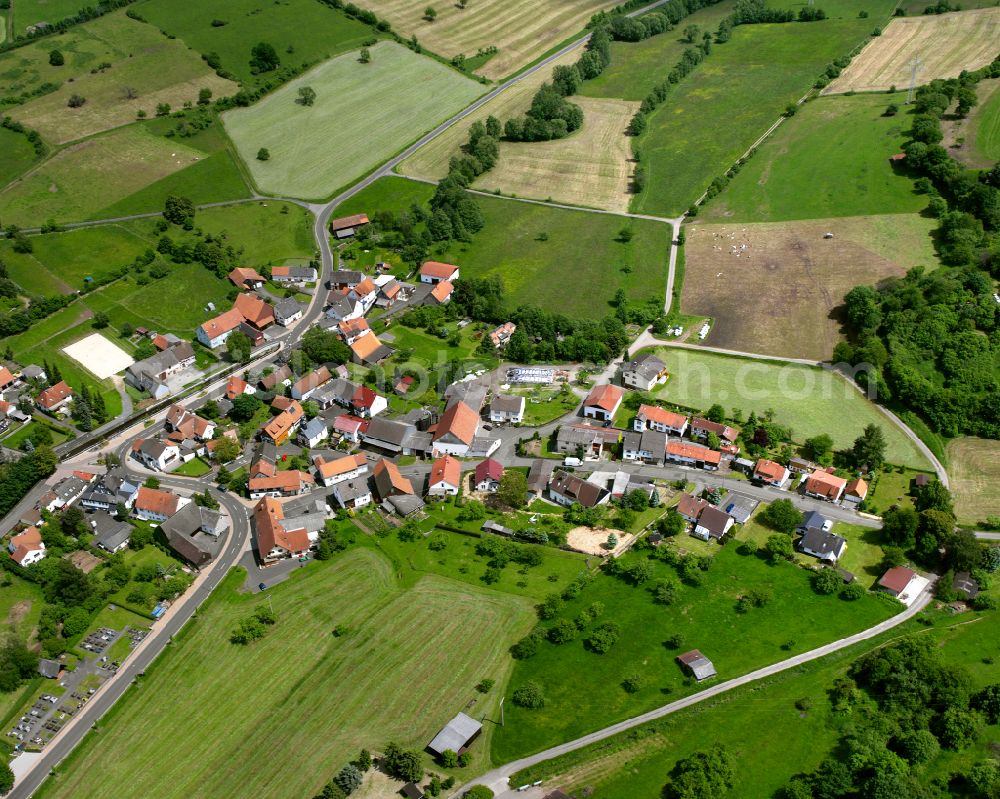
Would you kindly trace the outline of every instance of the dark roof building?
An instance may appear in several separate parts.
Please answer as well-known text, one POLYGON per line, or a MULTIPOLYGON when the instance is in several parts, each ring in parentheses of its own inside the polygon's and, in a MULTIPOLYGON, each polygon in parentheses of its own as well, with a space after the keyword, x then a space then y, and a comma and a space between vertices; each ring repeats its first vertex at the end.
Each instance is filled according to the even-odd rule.
POLYGON ((445 751, 452 751, 460 754, 466 750, 469 746, 479 735, 482 729, 482 724, 464 713, 460 712, 436 735, 427 748, 436 755, 440 755, 445 751))
POLYGON ((717 675, 717 671, 711 661, 696 649, 678 656, 677 661, 688 671, 692 674, 698 682, 708 679, 717 675))
POLYGON ((977 581, 973 578, 969 572, 960 572, 955 574, 952 585, 952 589, 961 596, 968 600, 972 600, 976 598, 980 592, 980 588, 977 581))

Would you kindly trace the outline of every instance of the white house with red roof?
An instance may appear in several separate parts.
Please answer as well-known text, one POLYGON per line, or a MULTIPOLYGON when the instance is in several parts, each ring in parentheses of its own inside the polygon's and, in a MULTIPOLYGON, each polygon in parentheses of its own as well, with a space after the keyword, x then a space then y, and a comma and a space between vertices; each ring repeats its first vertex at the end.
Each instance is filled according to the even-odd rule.
POLYGON ((433 462, 428 484, 428 496, 454 496, 459 493, 461 480, 461 464, 456 458, 446 455, 433 462))
POLYGON ((8 543, 8 550, 12 560, 20 566, 25 567, 31 566, 45 557, 45 546, 39 530, 35 526, 30 526, 20 533, 13 535, 8 543))
POLYGON ((806 480, 804 487, 805 495, 832 502, 839 501, 843 495, 848 481, 825 470, 815 470, 806 480))
POLYGON ((494 492, 498 490, 504 471, 504 466, 492 458, 489 458, 476 465, 474 478, 476 490, 484 492, 494 492))
POLYGON ((433 261, 427 261, 420 267, 420 281, 424 283, 435 284, 445 281, 452 282, 458 278, 460 273, 459 267, 454 265, 433 261))
POLYGON ((583 416, 587 418, 593 418, 605 421, 612 421, 619 409, 625 392, 622 388, 609 384, 604 384, 593 387, 583 404, 583 416))
POLYGON ((64 381, 60 381, 54 385, 47 388, 40 392, 36 400, 38 407, 49 413, 55 413, 71 401, 72 395, 72 388, 64 381))
POLYGON ((356 390, 351 400, 351 409, 359 416, 363 418, 371 418, 383 412, 388 406, 388 400, 367 386, 359 385, 356 390))
POLYGON ((681 436, 686 432, 688 425, 688 419, 686 415, 666 410, 657 406, 641 404, 633 422, 634 431, 641 432, 646 429, 650 429, 676 436, 681 436))

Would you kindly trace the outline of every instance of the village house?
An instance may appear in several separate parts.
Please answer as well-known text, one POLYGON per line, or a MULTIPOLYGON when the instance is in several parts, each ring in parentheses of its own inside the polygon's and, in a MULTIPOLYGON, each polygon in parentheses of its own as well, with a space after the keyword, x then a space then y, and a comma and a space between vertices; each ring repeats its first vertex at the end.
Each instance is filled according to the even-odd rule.
POLYGON ((432 496, 456 496, 459 492, 461 480, 461 464, 457 459, 448 455, 436 459, 433 463, 428 480, 427 495, 432 496))
POLYGON ((213 437, 216 429, 215 423, 201 417, 186 409, 184 405, 178 403, 173 405, 168 409, 165 419, 165 427, 168 431, 181 433, 185 439, 195 439, 201 441, 207 441, 213 437))
POLYGON ((541 498, 547 489, 555 467, 555 463, 551 460, 538 458, 533 460, 528 472, 527 481, 528 499, 541 498))
POLYGON ((832 529, 833 522, 816 511, 809 511, 804 514, 802 523, 796 528, 799 533, 804 534, 811 530, 818 530, 828 532, 832 529))
POLYGON ((288 297, 279 300, 273 307, 273 311, 275 320, 279 325, 287 327, 302 318, 303 314, 303 306, 293 298, 288 297))
POLYGON ((489 407, 489 417, 491 422, 498 423, 509 423, 518 424, 523 421, 525 406, 525 400, 524 396, 508 395, 497 395, 491 401, 489 407))
POLYGON ((278 471, 274 476, 249 478, 248 484, 250 499, 255 500, 264 497, 286 497, 297 496, 311 489, 315 482, 311 474, 300 470, 291 469, 284 471, 278 471))
POLYGON ((435 284, 425 299, 425 304, 430 305, 442 305, 447 304, 450 300, 454 291, 454 285, 450 280, 445 280, 435 284))
POLYGON ((430 435, 419 431, 415 425, 403 421, 386 419, 378 417, 369 421, 367 430, 363 434, 363 442, 368 446, 394 454, 409 455, 422 454, 431 446, 430 435))
POLYGON ((458 266, 432 261, 427 261, 421 267, 419 273, 421 283, 435 284, 445 281, 452 282, 459 278, 460 271, 458 266))
POLYGON ((489 458, 482 461, 476 466, 474 474, 474 484, 477 491, 493 493, 498 490, 504 471, 504 466, 494 459, 489 458))
POLYGON ((835 563, 840 559, 847 547, 846 539, 820 528, 811 528, 799 539, 798 548, 804 553, 823 561, 835 563))
POLYGON ((266 278, 259 274, 254 268, 237 267, 230 272, 227 277, 239 290, 254 290, 263 286, 266 282, 266 278))
POLYGON ((358 318, 354 319, 347 319, 340 321, 337 325, 337 330, 338 334, 344 341, 349 346, 354 343, 357 339, 370 332, 370 327, 368 321, 363 318, 358 318))
POLYGON ((330 278, 327 282, 327 288, 331 290, 348 290, 359 284, 365 277, 364 272, 349 270, 334 270, 330 278))
POLYGON ((686 493, 682 493, 679 501, 676 507, 676 511, 688 522, 693 523, 697 521, 701 513, 709 504, 705 499, 686 493))
POLYGON ((509 342, 517 327, 513 322, 505 322, 489 333, 490 340, 495 349, 504 349, 509 342))
POLYGON ((159 522, 164 521, 172 516, 192 500, 183 498, 169 491, 142 486, 139 490, 133 509, 133 515, 140 520, 159 522))
POLYGON ((302 377, 291 386, 291 396, 294 400, 303 401, 308 400, 317 389, 332 379, 329 369, 325 366, 318 367, 318 369, 311 371, 302 377))
POLYGON ((331 220, 329 224, 329 228, 334 237, 338 239, 348 238, 355 235, 358 229, 369 224, 369 217, 365 214, 361 213, 331 220))
POLYGON ((260 377, 258 384, 262 390, 270 392, 276 390, 278 386, 286 383, 290 383, 293 376, 293 372, 288 364, 282 364, 272 370, 269 374, 265 374, 260 377))
POLYGON ((125 549, 129 544, 133 528, 127 521, 119 521, 106 512, 99 511, 89 515, 89 523, 94 533, 93 546, 112 554, 119 552, 125 549))
POLYGON ((383 344, 374 333, 369 331, 356 339, 350 346, 355 362, 366 366, 374 366, 392 355, 393 351, 389 346, 383 344))
POLYGON ((30 526, 18 534, 12 535, 8 543, 8 551, 12 560, 20 566, 25 567, 30 566, 45 558, 45 546, 40 531, 34 526, 30 526))
POLYGON ((411 482, 402 476, 396 464, 383 458, 374 466, 373 477, 377 493, 380 500, 384 500, 397 495, 413 495, 414 491, 411 482))
POLYGON ((357 479, 343 481, 336 484, 331 495, 340 507, 348 510, 362 508, 372 503, 372 495, 366 478, 355 478, 357 479))
POLYGON ((318 540, 318 528, 310 533, 307 527, 289 524, 286 530, 284 510, 280 502, 269 496, 264 496, 254 508, 253 518, 259 562, 265 567, 285 558, 297 558, 306 556, 318 540))
POLYGON ((664 382, 667 377, 666 366, 662 360, 650 354, 643 354, 622 367, 622 380, 625 386, 643 391, 649 391, 658 383, 664 382))
POLYGON ((234 374, 229 379, 227 383, 225 396, 228 400, 232 401, 244 394, 250 394, 252 395, 256 393, 256 389, 244 380, 234 374))
POLYGON ((879 580, 877 584, 878 589, 904 602, 912 601, 919 592, 926 585, 927 581, 919 576, 913 570, 903 566, 898 566, 888 569, 879 580))
POLYGON ((560 426, 557 431, 555 451, 559 453, 586 459, 599 459, 603 457, 605 448, 612 448, 618 444, 622 431, 614 428, 605 428, 584 424, 560 426))
POLYGON ((641 404, 633 423, 634 428, 638 433, 648 428, 676 436, 681 436, 686 432, 688 425, 688 416, 669 411, 656 406, 641 404))
POLYGON ((262 331, 274 324, 275 320, 274 310, 272 306, 255 295, 249 294, 240 294, 234 301, 234 309, 242 315, 245 322, 257 330, 262 331))
POLYGON ((731 529, 735 522, 731 516, 713 505, 707 504, 702 510, 691 534, 706 541, 712 539, 719 540, 731 529))
POLYGON ((5 366, 0 366, 0 393, 10 388, 16 383, 16 379, 9 369, 5 366))
POLYGON ((139 390, 147 392, 155 399, 160 399, 169 395, 170 391, 166 381, 172 376, 195 364, 195 355, 191 343, 182 341, 150 357, 134 363, 127 368, 125 374, 125 381, 139 390))
POLYGON ((348 299, 358 303, 361 305, 363 313, 367 313, 375 303, 378 297, 378 288, 371 278, 366 276, 362 281, 348 291, 347 295, 348 299))
POLYGON ((378 308, 391 308, 398 301, 403 299, 408 296, 408 292, 404 292, 404 284, 394 279, 382 283, 379 287, 379 293, 375 303, 378 308))
POLYGON ((362 453, 341 457, 331 461, 327 461, 321 456, 316 456, 313 461, 316 471, 317 482, 326 487, 330 487, 342 482, 355 479, 369 473, 368 457, 362 453))
POLYGON ((868 491, 868 485, 862 478, 857 478, 850 481, 846 484, 843 496, 843 502, 847 505, 855 508, 866 499, 868 491))
POLYGON ((180 464, 180 448, 174 442, 164 442, 157 439, 138 439, 133 442, 131 453, 133 457, 149 469, 156 471, 165 471, 180 464))
POLYGON ((215 349, 222 346, 233 332, 237 330, 244 321, 243 315, 236 308, 232 308, 201 324, 196 331, 197 340, 210 349, 215 349))
POLYGON ((308 421, 305 425, 301 426, 298 432, 298 440, 305 446, 309 448, 314 448, 329 438, 329 430, 326 421, 321 417, 318 416, 308 421))
POLYGON ((315 282, 317 279, 317 273, 315 269, 309 266, 276 266, 271 269, 271 278, 273 282, 281 284, 301 284, 309 282, 315 282))
POLYGON ((91 480, 85 480, 74 474, 60 480, 44 495, 39 500, 39 507, 43 507, 50 512, 54 512, 70 505, 80 498, 86 490, 91 480))
POLYGON ((459 713, 431 740, 426 749, 438 756, 449 750, 460 755, 467 751, 472 742, 480 735, 483 724, 464 713, 459 713))
POLYGON ((325 305, 326 307, 325 313, 328 318, 337 321, 362 317, 364 314, 364 310, 360 303, 352 300, 344 293, 340 290, 333 289, 328 293, 325 305))
POLYGON ((609 384, 594 386, 583 403, 583 417, 592 418, 607 422, 612 421, 620 407, 625 392, 622 388, 609 384))
POLYGON ((80 504, 87 509, 111 511, 121 504, 128 508, 132 507, 139 489, 139 481, 110 473, 96 481, 85 490, 80 499, 80 504))
POLYGON ((296 432, 304 417, 304 411, 298 401, 292 400, 287 409, 281 412, 262 428, 262 435, 266 440, 270 440, 274 445, 279 446, 287 441, 290 436, 296 432))
POLYGON ((349 405, 350 409, 357 415, 363 418, 371 418, 385 411, 388 406, 388 399, 378 394, 372 389, 363 385, 358 385, 352 394, 349 405))
POLYGON ((789 458, 788 469, 795 474, 805 474, 810 473, 820 468, 817 464, 807 459, 797 457, 789 458))
POLYGON ((737 440, 739 432, 735 429, 724 424, 715 422, 697 417, 693 417, 690 421, 690 435, 691 439, 705 440, 711 432, 717 435, 721 442, 726 443, 733 443, 737 440))
POLYGON ((344 414, 337 417, 334 421, 334 432, 339 435, 344 439, 353 443, 360 443, 362 437, 368 426, 367 420, 348 414, 344 414))
POLYGON ((448 385, 445 390, 444 395, 446 402, 446 410, 457 402, 461 401, 477 412, 481 411, 486 399, 489 388, 477 379, 465 379, 460 381, 456 381, 448 385))
POLYGON ((72 388, 64 381, 60 381, 54 385, 47 388, 40 392, 36 400, 37 406, 42 410, 50 414, 55 414, 72 400, 72 388))
POLYGON ((608 502, 612 494, 606 489, 566 471, 556 470, 553 475, 548 487, 550 498, 558 504, 567 507, 577 503, 586 508, 594 507, 608 502))
POLYGON ((465 403, 460 401, 449 407, 441 417, 438 423, 432 439, 434 449, 436 453, 464 456, 468 454, 478 429, 480 420, 478 414, 465 403))
POLYGON ((806 479, 804 489, 805 495, 832 502, 836 502, 841 499, 847 484, 847 480, 832 474, 824 470, 816 470, 806 479))
POLYGON ((699 445, 678 440, 672 440, 667 443, 666 458, 668 462, 700 468, 706 470, 718 470, 721 460, 721 453, 699 445))
POLYGON ((622 460, 639 461, 649 464, 660 465, 664 463, 668 434, 656 430, 648 429, 640 433, 633 431, 626 432, 623 437, 623 443, 622 460))
POLYGON ((787 486, 790 479, 790 473, 788 469, 782 465, 774 461, 766 459, 759 459, 756 463, 753 471, 752 478, 757 483, 783 489, 787 486))

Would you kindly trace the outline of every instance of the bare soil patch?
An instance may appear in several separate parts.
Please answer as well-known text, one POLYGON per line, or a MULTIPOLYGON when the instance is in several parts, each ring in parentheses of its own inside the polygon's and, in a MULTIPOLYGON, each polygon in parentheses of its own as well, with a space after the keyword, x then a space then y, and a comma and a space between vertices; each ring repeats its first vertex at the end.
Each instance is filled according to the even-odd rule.
POLYGON ((584 123, 579 130, 567 138, 555 141, 531 143, 502 142, 500 148, 500 157, 496 166, 477 180, 474 187, 487 191, 499 190, 504 193, 622 212, 627 212, 630 198, 629 187, 633 167, 630 145, 625 129, 640 104, 622 100, 573 97, 573 101, 584 109, 584 123))
POLYGON ((88 552, 79 550, 68 554, 64 557, 71 562, 76 568, 85 573, 90 573, 102 562, 100 558, 88 552))
POLYGON ((6 620, 6 625, 15 627, 20 624, 30 611, 32 606, 31 600, 21 600, 16 603, 9 609, 6 620))
POLYGON ((824 91, 825 95, 852 91, 872 91, 909 86, 913 59, 920 58, 917 74, 918 84, 926 84, 933 79, 957 77, 962 70, 974 70, 989 63, 996 55, 1000 32, 1000 8, 994 7, 947 14, 894 18, 879 37, 874 38, 841 74, 824 91))
POLYGON ((585 554, 603 556, 609 555, 616 556, 620 554, 628 548, 637 537, 633 534, 628 534, 616 529, 600 528, 592 528, 581 526, 570 530, 567 535, 567 544, 572 548, 585 554), (612 551, 606 548, 608 537, 613 532, 618 538, 618 544, 612 551))
POLYGON ((685 277, 681 302, 686 314, 709 316, 715 321, 705 344, 756 353, 821 360, 828 359, 841 337, 840 311, 845 293, 858 284, 874 284, 889 277, 900 276, 917 263, 932 267, 935 263, 927 221, 913 214, 875 217, 856 217, 755 224, 692 225, 687 232, 685 277))

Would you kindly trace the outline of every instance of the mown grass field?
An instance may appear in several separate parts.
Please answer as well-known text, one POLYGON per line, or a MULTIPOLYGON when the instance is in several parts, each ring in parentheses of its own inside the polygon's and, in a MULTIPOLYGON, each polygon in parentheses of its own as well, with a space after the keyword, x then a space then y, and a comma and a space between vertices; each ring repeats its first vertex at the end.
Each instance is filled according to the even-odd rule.
POLYGON ((141 126, 134 125, 68 146, 0 192, 0 215, 9 222, 25 226, 36 226, 51 218, 61 223, 84 221, 93 217, 97 212, 160 180, 202 160, 205 156, 199 151, 184 144, 155 136, 141 126))
POLYGON ((874 284, 891 277, 899 277, 918 264, 930 270, 938 264, 932 243, 935 221, 913 214, 834 218, 750 224, 732 223, 688 226, 685 274, 681 295, 684 312, 714 319, 706 344, 727 349, 821 361, 831 359, 836 344, 842 339, 843 299, 847 292, 859 284, 874 284), (735 286, 753 286, 752 293, 733 290, 735 286))
POLYGON ((960 523, 971 524, 981 523, 991 516, 1000 516, 1000 441, 964 437, 955 439, 949 443, 947 451, 949 460, 949 476, 955 500, 956 512, 960 523))
MULTIPOLYGON (((639 713, 698 690, 673 661, 677 654, 696 647, 711 659, 724 680, 876 624, 901 609, 872 595, 852 604, 833 596, 818 596, 809 586, 808 572, 788 563, 772 567, 757 557, 740 556, 733 545, 719 550, 700 587, 679 586, 675 601, 668 606, 654 604, 648 585, 635 587, 620 579, 601 575, 561 611, 558 617, 571 619, 594 602, 603 602, 605 610, 599 620, 585 629, 578 639, 562 645, 542 643, 536 656, 516 662, 509 689, 513 690, 531 680, 542 686, 546 704, 539 710, 527 710, 507 702, 505 727, 494 733, 493 757, 496 762, 506 762, 639 713), (621 637, 604 656, 587 650, 583 642, 591 626, 610 620, 621 625, 621 637), (743 615, 735 611, 738 598, 754 588, 770 592, 772 601, 743 615), (644 686, 632 694, 620 687, 624 677, 637 672, 645 676, 644 686), (664 640, 675 633, 684 639, 676 651, 664 645, 664 640)), ((659 561, 651 561, 655 576, 676 579, 676 571, 659 561)), ((646 555, 626 555, 626 563, 646 555)))
MULTIPOLYGON (((10 116, 39 131, 50 142, 66 143, 135 121, 139 109, 154 117, 158 104, 166 103, 178 109, 185 101, 197 101, 199 89, 210 88, 216 97, 233 94, 238 89, 235 83, 218 77, 200 58, 180 41, 167 38, 154 27, 129 18, 120 10, 85 25, 90 35, 102 41, 105 49, 101 54, 87 60, 83 69, 74 68, 72 59, 60 69, 59 79, 65 81, 57 90, 11 109, 10 116), (83 96, 87 101, 81 108, 69 108, 66 103, 72 95, 83 96), (103 63, 110 63, 112 67, 94 73, 90 71, 103 63), (127 89, 134 91, 135 99, 129 99, 127 89)), ((45 58, 52 45, 48 40, 41 45, 46 49, 28 56, 37 70, 37 59, 45 58)), ((20 50, 5 54, 16 65, 20 50)), ((0 70, 7 65, 0 62, 0 70)))
MULTIPOLYGON (((248 779, 262 798, 312 795, 363 747, 379 750, 390 739, 421 750, 441 726, 475 697, 474 684, 489 675, 502 685, 509 666, 506 644, 532 624, 529 602, 497 592, 477 590, 442 578, 428 576, 406 591, 396 582, 388 559, 366 550, 354 550, 332 563, 314 564, 268 592, 279 621, 264 639, 244 648, 227 640, 236 623, 267 599, 235 593, 244 576, 241 570, 231 574, 142 682, 124 698, 43 789, 41 796, 119 797, 124 793, 164 797, 242 797, 248 779), (350 632, 338 639, 330 635, 336 625, 345 625, 350 632), (260 757, 261 751, 282 751, 281 758, 260 757), (212 747, 199 745, 209 736, 212 747)), ((498 692, 479 699, 473 713, 493 715, 498 692)), ((478 758, 485 753, 485 740, 472 747, 478 758)))
POLYGON ((872 18, 835 20, 804 24, 750 25, 737 27, 728 43, 715 46, 710 56, 689 75, 650 117, 646 132, 636 139, 648 176, 646 190, 632 201, 634 211, 672 216, 684 212, 708 187, 712 180, 725 172, 782 113, 787 105, 802 98, 828 63, 863 42, 885 3, 869 8, 872 18))
POLYGON ((136 5, 136 10, 152 24, 178 37, 198 54, 217 53, 223 69, 236 75, 241 82, 251 85, 268 80, 271 74, 252 75, 249 62, 251 48, 261 40, 273 45, 283 65, 313 64, 351 49, 359 48, 364 41, 376 35, 373 29, 316 0, 284 0, 262 4, 254 0, 211 0, 179 6, 172 0, 144 0, 136 5), (225 22, 223 26, 213 26, 213 19, 225 22))
POLYGON ((468 140, 468 131, 476 121, 484 122, 491 114, 502 122, 525 113, 530 108, 532 99, 540 86, 551 79, 552 70, 558 66, 565 66, 575 64, 583 51, 582 46, 572 50, 546 68, 533 73, 503 92, 426 144, 399 165, 395 170, 400 174, 441 180, 447 175, 449 161, 468 140))
POLYGON ((688 408, 705 410, 716 402, 729 409, 739 408, 746 417, 751 411, 761 415, 769 409, 773 410, 775 422, 791 429, 794 440, 801 441, 825 432, 832 437, 836 448, 848 448, 868 423, 875 423, 882 427, 887 441, 887 458, 889 462, 927 469, 928 464, 909 439, 873 404, 838 374, 815 367, 754 360, 683 349, 665 347, 656 349, 656 354, 666 363, 672 377, 654 395, 688 408))
POLYGON ((307 210, 297 205, 275 201, 259 201, 224 207, 205 209, 197 213, 197 225, 207 233, 224 237, 232 244, 243 249, 242 265, 255 267, 288 263, 301 263, 310 259, 316 250, 312 232, 313 217, 307 210))
POLYGON ((1000 6, 946 14, 894 18, 879 37, 873 39, 852 63, 825 89, 824 93, 837 93, 849 91, 876 91, 909 84, 913 58, 919 56, 921 60, 917 80, 921 85, 935 79, 956 77, 964 70, 974 70, 991 62, 996 56, 996 45, 1000 37, 1000 6))
POLYGON ((915 212, 926 207, 926 197, 913 192, 913 178, 890 164, 889 157, 900 152, 912 120, 904 105, 904 93, 822 98, 806 103, 793 118, 785 121, 761 146, 730 184, 703 208, 702 218, 757 222, 915 212), (892 118, 883 114, 890 102, 904 110, 892 118))
POLYGON ((224 124, 261 191, 304 198, 322 198, 370 171, 437 123, 463 108, 482 92, 482 86, 441 63, 390 41, 371 47, 371 64, 361 64, 354 53, 335 58, 282 87, 250 108, 233 110, 223 115, 224 124), (297 101, 299 87, 313 87, 317 96, 313 107, 302 106, 297 101), (269 149, 270 159, 262 162, 256 158, 259 148, 269 149))
MULTIPOLYGON (((862 654, 906 635, 933 636, 940 644, 944 662, 959 665, 971 672, 976 689, 995 680, 995 670, 987 662, 997 654, 995 640, 1000 627, 996 614, 951 616, 934 614, 935 628, 926 628, 912 620, 876 638, 730 692, 637 729, 516 774, 517 783, 543 778, 547 786, 574 793, 588 787, 596 797, 633 797, 637 799, 657 799, 673 764, 696 751, 723 745, 733 757, 738 781, 733 796, 771 797, 796 773, 813 771, 852 722, 852 715, 834 712, 829 692, 837 678, 845 676, 851 663, 862 654), (795 707, 800 700, 806 711, 795 707)), ((971 766, 988 758, 997 730, 990 727, 975 745, 961 752, 943 752, 923 768, 927 777, 967 772, 971 766)))
POLYGON ((974 112, 973 117, 975 144, 975 149, 984 165, 1000 160, 1000 79, 981 83, 980 92, 981 104, 974 112))
POLYGON ((535 143, 501 142, 500 157, 495 167, 478 178, 474 184, 474 188, 519 196, 622 212, 626 212, 631 198, 630 187, 633 166, 630 142, 626 134, 628 121, 638 109, 638 102, 583 97, 573 99, 584 111, 584 123, 580 129, 565 139, 535 143))
POLYGON ((80 9, 79 0, 19 0, 14 6, 14 31, 21 33, 29 26, 43 21, 54 23, 77 13, 80 9))
POLYGON ((551 0, 543 4, 533 3, 526 0, 481 0, 462 9, 457 3, 432 4, 438 16, 430 23, 424 17, 428 4, 422 0, 370 0, 366 7, 390 22, 397 32, 407 37, 415 35, 420 43, 432 51, 449 59, 458 54, 475 57, 478 49, 493 46, 499 50, 476 72, 494 81, 515 72, 563 41, 581 32, 592 14, 615 4, 606 0, 551 0))
POLYGON ((5 154, 0 163, 0 187, 4 186, 25 172, 36 162, 37 158, 33 147, 28 141, 24 135, 16 133, 5 128, 0 128, 0 149, 5 154))
MULTIPOLYGON (((434 251, 433 258, 460 265, 463 277, 482 277, 495 274, 502 276, 511 305, 528 304, 577 318, 602 318, 612 310, 610 302, 619 287, 624 289, 630 301, 639 302, 663 297, 671 228, 663 223, 631 219, 628 224, 634 235, 628 244, 617 240, 625 219, 483 196, 476 196, 487 224, 468 244, 453 242, 444 251, 434 251), (586 290, 566 292, 566 286, 586 286, 586 290), (548 240, 539 240, 543 232, 548 240)), ((433 193, 433 187, 399 178, 382 178, 336 209, 337 216, 360 212, 371 214, 381 209, 407 210, 413 202, 425 203, 433 193)))
POLYGON ((733 12, 736 0, 723 0, 718 3, 701 9, 683 19, 674 30, 637 42, 613 42, 611 46, 611 63, 602 74, 581 84, 580 94, 591 97, 614 98, 641 102, 655 86, 662 82, 673 67, 680 59, 685 49, 692 46, 684 40, 683 31, 688 25, 697 25, 701 32, 714 32, 722 19, 733 12))

